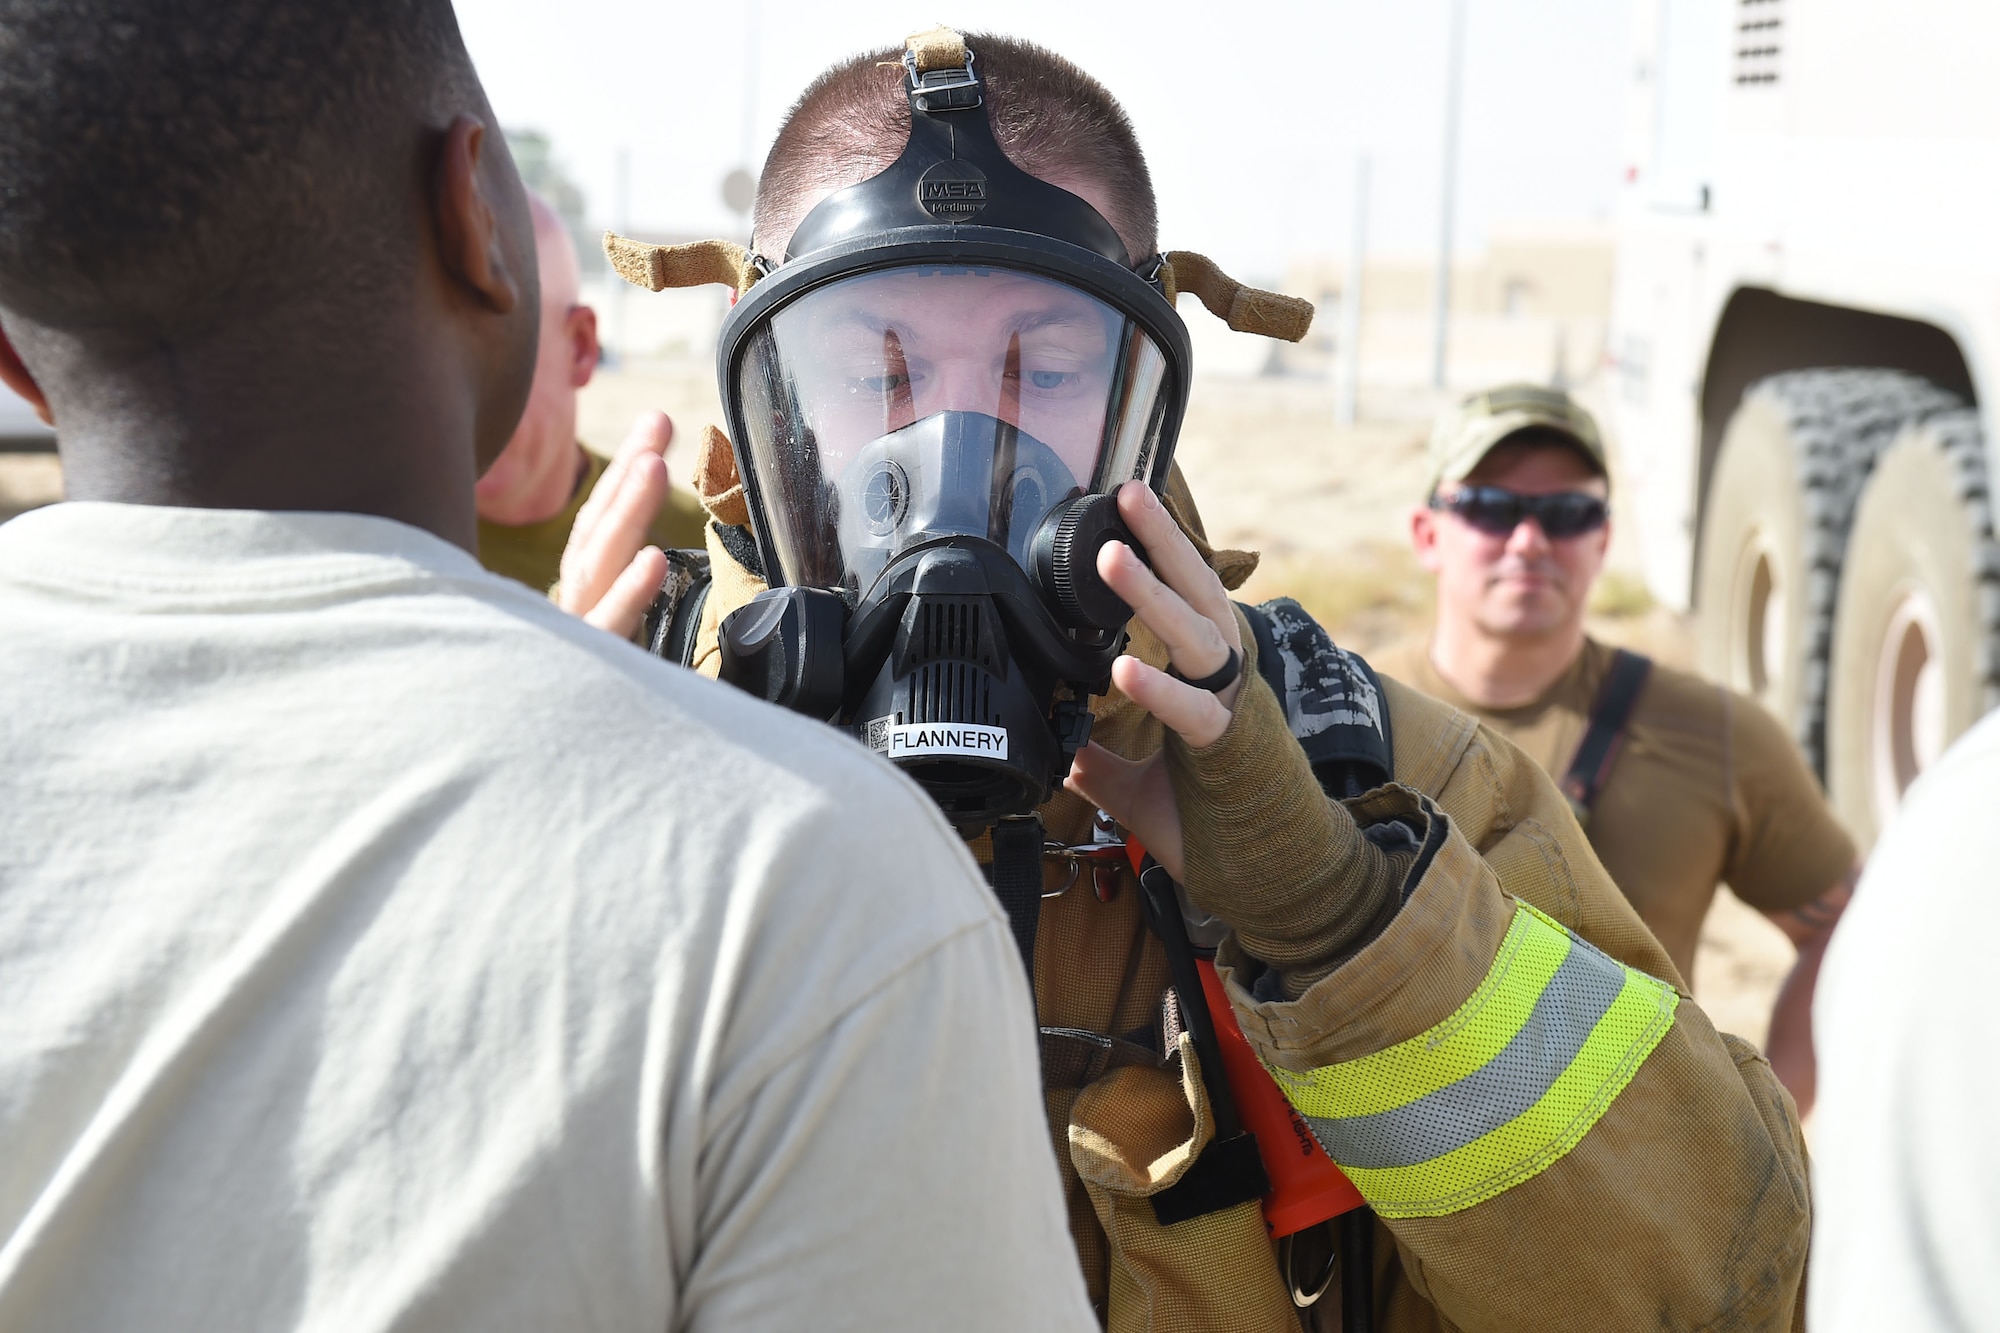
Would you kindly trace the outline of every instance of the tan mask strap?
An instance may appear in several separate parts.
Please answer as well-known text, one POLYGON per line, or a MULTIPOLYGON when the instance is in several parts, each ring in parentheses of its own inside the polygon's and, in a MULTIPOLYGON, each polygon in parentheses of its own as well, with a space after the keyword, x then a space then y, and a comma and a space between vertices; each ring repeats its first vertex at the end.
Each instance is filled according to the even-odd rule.
POLYGON ((1180 291, 1196 295, 1211 313, 1224 320, 1231 329, 1296 343, 1306 335, 1314 314, 1314 305, 1302 299, 1249 287, 1228 276, 1211 260, 1195 252, 1179 251, 1167 253, 1158 275, 1170 302, 1180 291))
POLYGON ((717 520, 731 526, 747 526, 749 519, 746 498, 729 439, 714 425, 705 426, 692 477, 693 488, 708 512, 717 520))
POLYGON ((670 287, 681 288, 715 283, 733 287, 740 297, 763 275, 744 245, 727 240, 706 240, 676 245, 658 245, 637 241, 606 231, 603 237, 603 250, 613 269, 629 283, 656 292, 670 287))
POLYGON ((906 40, 906 50, 914 61, 915 71, 918 75, 945 69, 964 69, 966 62, 966 50, 964 38, 958 33, 943 26, 911 35, 906 40))

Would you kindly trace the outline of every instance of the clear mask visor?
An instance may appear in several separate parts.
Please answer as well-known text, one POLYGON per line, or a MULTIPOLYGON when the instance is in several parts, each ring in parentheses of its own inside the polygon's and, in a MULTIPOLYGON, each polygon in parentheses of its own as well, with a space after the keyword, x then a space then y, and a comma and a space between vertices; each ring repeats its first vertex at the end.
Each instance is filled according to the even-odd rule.
POLYGON ((778 558, 777 582, 840 590, 856 602, 900 552, 944 537, 978 537, 1002 546, 1025 568, 1029 543, 1051 509, 1081 494, 1110 491, 1134 477, 1151 483, 1171 388, 1167 358, 1134 322, 1093 295, 1048 278, 1000 267, 924 264, 868 272, 831 283, 787 304, 749 338, 737 374, 748 466, 754 470, 767 537, 778 558))

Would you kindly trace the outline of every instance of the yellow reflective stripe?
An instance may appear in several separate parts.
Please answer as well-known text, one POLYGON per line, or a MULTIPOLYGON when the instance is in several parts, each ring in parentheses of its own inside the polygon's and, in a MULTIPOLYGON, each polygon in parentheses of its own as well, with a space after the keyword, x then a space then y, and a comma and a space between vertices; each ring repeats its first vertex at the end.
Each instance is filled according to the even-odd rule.
POLYGON ((1343 1168, 1378 1214, 1391 1218, 1439 1216, 1471 1207, 1541 1172, 1575 1146, 1604 1113, 1671 1026, 1679 998, 1669 985, 1626 967, 1626 980, 1617 999, 1594 1027, 1582 1049, 1534 1106, 1508 1123, 1459 1148, 1420 1164, 1376 1169, 1343 1168))
POLYGON ((1525 903, 1520 903, 1490 970, 1474 993, 1446 1019, 1424 1033, 1382 1051, 1303 1074, 1273 1066, 1270 1071, 1295 1107, 1309 1117, 1341 1119, 1390 1111, 1438 1091, 1488 1064, 1510 1043, 1528 1019, 1542 993, 1569 953, 1572 937, 1563 927, 1525 903))
POLYGON ((1475 993, 1444 1022, 1383 1052, 1302 1073, 1272 1068, 1272 1073, 1328 1152, 1380 1214, 1390 1217, 1438 1216, 1475 1205, 1542 1171, 1574 1147, 1605 1112, 1672 1025, 1679 999, 1672 987, 1610 958, 1537 909, 1519 901, 1492 967, 1475 993))

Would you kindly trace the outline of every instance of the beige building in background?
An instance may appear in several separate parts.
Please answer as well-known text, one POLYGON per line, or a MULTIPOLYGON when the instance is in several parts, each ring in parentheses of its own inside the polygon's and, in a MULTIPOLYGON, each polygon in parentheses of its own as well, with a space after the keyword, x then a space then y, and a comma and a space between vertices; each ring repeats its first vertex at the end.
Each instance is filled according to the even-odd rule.
MULTIPOLYGON (((1603 362, 1614 271, 1614 233, 1611 223, 1585 220, 1523 220, 1494 225, 1484 253, 1460 257, 1453 267, 1447 369, 1450 387, 1468 389, 1510 379, 1573 385, 1591 376, 1603 362)), ((1432 373, 1435 259, 1421 254, 1371 257, 1362 274, 1358 380, 1364 387, 1428 386, 1432 373)), ((1330 375, 1337 358, 1342 299, 1348 286, 1342 260, 1324 257, 1296 260, 1285 275, 1284 291, 1315 301, 1320 312, 1304 344, 1279 349, 1268 369, 1287 374, 1330 375)))

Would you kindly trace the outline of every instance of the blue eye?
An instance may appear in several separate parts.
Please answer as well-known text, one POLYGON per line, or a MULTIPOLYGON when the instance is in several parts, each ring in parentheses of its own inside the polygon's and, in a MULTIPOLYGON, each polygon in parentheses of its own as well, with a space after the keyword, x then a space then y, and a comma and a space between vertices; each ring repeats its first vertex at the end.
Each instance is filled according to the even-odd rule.
POLYGON ((856 380, 855 384, 861 389, 872 393, 887 394, 906 388, 910 382, 910 377, 906 374, 889 373, 880 376, 862 377, 856 380))
POLYGON ((1054 390, 1065 386, 1078 378, 1074 373, 1045 370, 1030 371, 1029 379, 1034 388, 1045 390, 1054 390))

